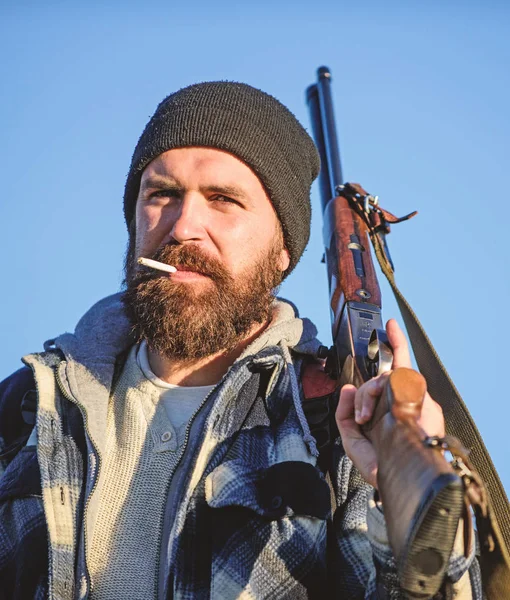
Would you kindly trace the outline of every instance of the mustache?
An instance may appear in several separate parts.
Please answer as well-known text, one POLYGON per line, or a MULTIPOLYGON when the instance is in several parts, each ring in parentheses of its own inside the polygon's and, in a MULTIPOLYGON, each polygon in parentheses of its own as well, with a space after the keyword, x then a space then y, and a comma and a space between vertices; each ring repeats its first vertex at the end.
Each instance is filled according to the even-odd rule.
MULTIPOLYGON (((157 250, 148 258, 183 269, 196 272, 206 276, 219 283, 226 283, 232 280, 230 275, 219 259, 209 256, 196 245, 178 245, 174 243, 169 243, 157 250)), ((151 270, 148 273, 145 269, 137 273, 137 279, 153 279, 161 277, 161 273, 151 270)))

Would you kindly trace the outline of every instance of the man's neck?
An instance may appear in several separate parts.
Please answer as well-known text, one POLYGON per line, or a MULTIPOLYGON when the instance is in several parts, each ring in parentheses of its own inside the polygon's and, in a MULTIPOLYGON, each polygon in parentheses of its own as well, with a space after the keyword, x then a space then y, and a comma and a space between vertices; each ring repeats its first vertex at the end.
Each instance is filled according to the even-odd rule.
POLYGON ((158 378, 168 383, 184 386, 203 386, 216 384, 221 379, 228 369, 242 353, 268 326, 268 322, 261 324, 257 324, 251 329, 249 334, 240 341, 234 349, 226 352, 222 351, 200 359, 183 359, 169 358, 148 349, 148 358, 151 369, 158 378))

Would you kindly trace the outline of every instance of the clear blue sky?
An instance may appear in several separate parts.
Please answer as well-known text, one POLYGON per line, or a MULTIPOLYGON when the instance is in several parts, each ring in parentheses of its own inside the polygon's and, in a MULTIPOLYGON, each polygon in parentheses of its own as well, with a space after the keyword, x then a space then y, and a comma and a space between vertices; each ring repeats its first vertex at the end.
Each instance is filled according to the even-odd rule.
MULTIPOLYGON (((510 489, 507 442, 510 412, 507 376, 509 370, 507 313, 509 293, 508 176, 510 61, 510 5, 503 1, 359 2, 176 2, 23 2, 0 4, 0 118, 3 143, 0 148, 2 199, 0 203, 2 282, 0 301, 0 378, 18 368, 22 354, 41 350, 44 340, 74 328, 76 321, 94 301, 119 289, 126 236, 121 207, 124 181, 135 142, 159 101, 170 92, 196 81, 226 79, 246 82, 277 96, 309 128, 304 92, 319 65, 328 64, 334 75, 334 95, 345 176, 380 196, 382 205, 398 215, 417 209, 420 216, 394 228, 389 239, 400 285, 418 314, 478 424, 506 487, 510 489)), ((317 323, 323 341, 329 339, 329 315, 322 249, 318 191, 313 191, 314 214, 312 239, 300 264, 280 291, 317 323)), ((383 287, 385 317, 398 316, 387 287, 383 287)))

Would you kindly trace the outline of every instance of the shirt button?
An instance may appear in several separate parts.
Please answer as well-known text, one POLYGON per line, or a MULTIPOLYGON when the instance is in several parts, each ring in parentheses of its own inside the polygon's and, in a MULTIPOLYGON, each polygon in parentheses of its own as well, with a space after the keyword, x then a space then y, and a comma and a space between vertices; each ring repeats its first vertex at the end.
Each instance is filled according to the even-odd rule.
POLYGON ((161 441, 163 442, 167 442, 171 439, 172 435, 173 434, 169 431, 165 431, 161 436, 161 441))
POLYGON ((283 502, 282 497, 280 496, 276 496, 272 498, 271 503, 271 508, 275 510, 280 508, 282 506, 283 502))

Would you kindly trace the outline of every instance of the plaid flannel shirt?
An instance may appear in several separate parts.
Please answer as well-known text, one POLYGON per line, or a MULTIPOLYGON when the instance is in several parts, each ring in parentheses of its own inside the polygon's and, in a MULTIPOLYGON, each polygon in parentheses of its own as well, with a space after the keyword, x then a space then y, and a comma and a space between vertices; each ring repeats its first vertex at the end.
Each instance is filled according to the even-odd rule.
MULTIPOLYGON (((333 451, 333 484, 338 508, 331 519, 329 486, 316 466, 317 451, 302 410, 297 374, 303 357, 316 353, 315 328, 307 321, 296 318, 291 306, 282 302, 276 304, 274 324, 235 362, 190 426, 189 443, 181 463, 181 473, 169 484, 176 500, 165 538, 161 540, 163 585, 159 597, 180 599, 373 598, 405 598, 398 584, 394 560, 384 538, 384 525, 370 504, 372 493, 338 443, 333 451)), ((4 471, 0 479, 0 598, 85 598, 91 593, 86 559, 97 503, 97 484, 104 442, 104 427, 107 404, 119 355, 131 344, 118 295, 101 301, 81 320, 74 334, 64 334, 48 345, 45 353, 24 358, 27 366, 0 385, 0 459, 4 471), (22 409, 35 385, 37 390, 36 429, 23 419, 22 409)), ((454 553, 448 571, 450 580, 463 582, 466 598, 482 599, 477 561, 454 553)))

